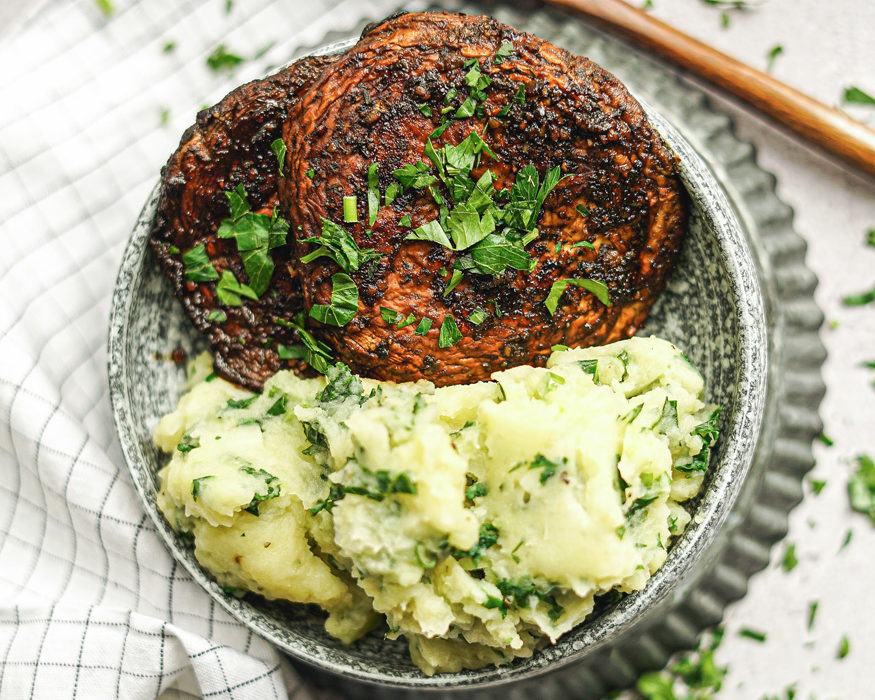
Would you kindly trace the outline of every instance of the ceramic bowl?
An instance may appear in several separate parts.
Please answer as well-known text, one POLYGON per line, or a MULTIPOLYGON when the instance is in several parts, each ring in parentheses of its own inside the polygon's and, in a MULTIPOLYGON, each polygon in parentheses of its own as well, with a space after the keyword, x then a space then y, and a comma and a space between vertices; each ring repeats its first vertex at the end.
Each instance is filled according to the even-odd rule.
POLYGON ((146 511, 172 553, 206 592, 240 621, 299 660, 348 680, 375 683, 387 690, 482 689, 531 677, 583 660, 632 635, 653 617, 707 556, 738 495, 750 467, 764 415, 768 366, 766 316, 757 270, 740 223, 721 186, 689 141, 656 110, 644 104, 650 120, 679 159, 681 176, 691 204, 690 227, 668 288, 654 307, 642 334, 663 336, 683 349, 705 376, 708 400, 723 406, 722 433, 689 528, 671 547, 666 562, 640 591, 607 608, 532 657, 504 667, 426 677, 410 662, 405 642, 385 640, 379 630, 346 648, 323 631, 323 615, 309 607, 272 603, 251 595, 242 600, 229 596, 198 563, 190 546, 170 528, 155 504, 158 471, 164 459, 152 443, 151 434, 160 416, 174 408, 182 390, 184 370, 164 358, 180 346, 190 358, 207 346, 189 322, 147 245, 158 196, 157 185, 141 212, 122 260, 112 303, 109 344, 109 379, 114 418, 123 454, 146 511))

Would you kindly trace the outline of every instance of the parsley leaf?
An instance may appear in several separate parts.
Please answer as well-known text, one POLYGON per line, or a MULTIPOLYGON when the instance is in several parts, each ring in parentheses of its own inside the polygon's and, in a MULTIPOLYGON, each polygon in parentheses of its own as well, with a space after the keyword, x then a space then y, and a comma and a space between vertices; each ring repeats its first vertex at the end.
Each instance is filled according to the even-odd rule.
POLYGON ((875 97, 874 97, 855 86, 851 86, 845 89, 843 96, 844 101, 847 103, 866 105, 875 105, 875 97))
POLYGON ((872 289, 857 295, 852 295, 843 297, 842 301, 845 306, 861 306, 866 305, 875 301, 875 288, 872 289))
POLYGON ((607 286, 603 283, 595 280, 587 279, 578 279, 570 278, 568 279, 561 279, 554 282, 548 295, 544 303, 548 310, 551 316, 554 315, 560 299, 565 290, 569 284, 582 288, 592 293, 600 302, 606 306, 611 305, 607 286))
POLYGON ((304 317, 302 311, 296 318, 293 323, 280 318, 275 319, 279 325, 297 330, 302 343, 301 345, 286 346, 282 344, 277 344, 277 352, 280 359, 290 360, 303 359, 315 370, 323 374, 328 373, 332 356, 330 347, 314 338, 304 327, 304 317))
POLYGON ((224 270, 220 280, 217 284, 216 291, 218 301, 227 306, 240 307, 242 304, 241 295, 257 301, 258 297, 252 289, 247 285, 241 284, 230 270, 224 270))
POLYGON ((378 163, 371 163, 368 169, 367 179, 368 181, 368 191, 367 195, 368 207, 369 226, 373 227, 377 217, 380 199, 378 163))
POLYGON ((194 501, 199 501, 204 484, 207 480, 215 478, 214 474, 201 477, 192 480, 191 493, 192 497, 194 501))
POLYGON ((269 251, 274 248, 285 245, 288 232, 288 223, 278 217, 275 207, 272 216, 252 213, 245 189, 241 183, 235 190, 224 192, 228 199, 231 216, 222 221, 217 231, 217 236, 221 238, 235 238, 249 281, 249 286, 258 298, 268 289, 275 267, 269 251))
POLYGON ((320 237, 303 238, 301 242, 317 244, 318 248, 300 258, 301 262, 308 263, 322 256, 332 259, 346 273, 356 271, 369 261, 379 259, 381 254, 375 253, 373 249, 361 249, 357 244, 350 233, 340 226, 326 219, 321 218, 323 228, 320 237))
POLYGON ((332 289, 330 305, 313 304, 309 313, 310 317, 322 323, 339 327, 345 326, 356 314, 358 309, 358 291, 354 281, 346 273, 334 273, 332 277, 332 289))
POLYGON ((485 321, 488 316, 488 312, 483 308, 478 306, 470 313, 467 319, 469 323, 476 325, 480 325, 485 321))
POLYGON ((797 566, 798 562, 795 549, 795 544, 790 544, 785 547, 785 552, 781 561, 781 565, 784 570, 788 572, 797 566))
POLYGON ((561 462, 553 462, 539 452, 529 464, 529 469, 541 469, 543 470, 539 478, 540 482, 543 486, 550 477, 554 476, 558 468, 567 463, 567 458, 563 457, 561 462))
POLYGON ((276 138, 271 144, 271 149, 277 158, 278 166, 278 173, 280 177, 284 177, 284 164, 287 148, 282 138, 276 138))
POLYGON ((219 44, 206 59, 207 66, 215 72, 226 71, 231 71, 244 61, 241 56, 228 52, 225 44, 219 44))
POLYGON ((439 338, 439 348, 445 348, 450 347, 456 344, 462 337, 462 335, 452 315, 448 314, 443 317, 439 338))
POLYGON ((434 322, 429 318, 422 318, 415 330, 415 334, 418 335, 423 336, 427 334, 434 322))
POLYGON ((187 279, 197 282, 211 281, 219 279, 219 275, 213 266, 206 252, 205 245, 201 243, 182 254, 182 260, 185 266, 184 274, 187 279))
POLYGON ((250 502, 244 509, 257 517, 259 516, 259 504, 265 501, 279 497, 281 494, 281 486, 278 482, 278 478, 262 469, 256 469, 250 466, 242 466, 240 471, 263 481, 262 487, 256 489, 250 502))
POLYGON ((439 221, 436 219, 418 227, 412 232, 406 235, 404 240, 424 240, 434 242, 453 250, 453 246, 439 221))
POLYGON ((504 41, 496 51, 494 62, 497 65, 502 64, 503 59, 513 54, 513 43, 508 41, 504 41))
POLYGON ((504 273, 507 267, 530 272, 534 268, 535 260, 519 245, 514 243, 507 238, 496 234, 490 234, 471 249, 470 256, 478 271, 484 274, 491 274, 496 276, 504 273))
POLYGON ((851 508, 868 516, 875 526, 875 461, 868 455, 864 454, 857 457, 858 468, 852 475, 848 483, 848 488, 851 508))
POLYGON ((747 628, 742 628, 739 632, 740 636, 746 637, 755 641, 762 643, 766 641, 766 634, 762 632, 747 628))

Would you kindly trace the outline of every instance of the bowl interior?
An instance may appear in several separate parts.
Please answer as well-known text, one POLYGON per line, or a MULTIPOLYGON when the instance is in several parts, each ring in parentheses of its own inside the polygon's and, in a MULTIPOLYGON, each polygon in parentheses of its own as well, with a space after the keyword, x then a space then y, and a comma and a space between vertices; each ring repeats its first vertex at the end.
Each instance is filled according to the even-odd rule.
POLYGON ((167 358, 175 348, 182 348, 190 357, 208 347, 189 322, 146 244, 157 198, 157 187, 144 207, 123 259, 112 305, 110 329, 110 390, 117 430, 125 458, 144 505, 169 548, 199 583, 233 615, 298 659, 347 677, 404 687, 459 687, 503 682, 540 673, 579 659, 621 636, 631 634, 669 594, 702 557, 731 508, 750 463, 763 414, 766 367, 766 331, 762 297, 750 251, 736 217, 717 181, 687 141, 656 112, 647 108, 651 120, 680 159, 682 176, 691 201, 690 227, 669 286, 654 307, 641 334, 665 337, 680 347, 704 373, 708 400, 723 406, 723 435, 713 456, 705 488, 696 503, 696 516, 684 535, 673 544, 667 561, 643 590, 620 601, 563 637, 559 643, 511 666, 425 678, 409 659, 405 642, 384 640, 379 630, 346 648, 323 631, 324 616, 314 608, 268 602, 251 595, 242 601, 227 595, 197 563, 192 550, 168 525, 156 507, 157 472, 165 460, 152 443, 151 433, 161 415, 174 409, 184 380, 184 370, 167 358))

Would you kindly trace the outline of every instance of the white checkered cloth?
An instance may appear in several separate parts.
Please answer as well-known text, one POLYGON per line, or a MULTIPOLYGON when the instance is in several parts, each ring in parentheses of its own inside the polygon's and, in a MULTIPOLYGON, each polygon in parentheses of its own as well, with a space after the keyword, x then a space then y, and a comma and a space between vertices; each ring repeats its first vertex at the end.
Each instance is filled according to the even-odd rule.
POLYGON ((113 431, 108 399, 105 350, 110 298, 121 254, 138 213, 163 164, 200 106, 214 103, 235 86, 287 61, 298 49, 318 45, 329 30, 353 33, 363 20, 386 16, 399 0, 238 0, 227 14, 225 0, 113 0, 115 14, 105 19, 94 0, 15 1, 0 6, 0 288, 0 698, 140 698, 197 696, 227 698, 315 698, 285 657, 222 610, 174 561, 148 521, 126 471, 113 431), (219 43, 248 58, 275 41, 261 58, 243 63, 234 73, 218 75, 207 69, 205 59, 219 43), (173 40, 175 50, 161 50, 173 40))

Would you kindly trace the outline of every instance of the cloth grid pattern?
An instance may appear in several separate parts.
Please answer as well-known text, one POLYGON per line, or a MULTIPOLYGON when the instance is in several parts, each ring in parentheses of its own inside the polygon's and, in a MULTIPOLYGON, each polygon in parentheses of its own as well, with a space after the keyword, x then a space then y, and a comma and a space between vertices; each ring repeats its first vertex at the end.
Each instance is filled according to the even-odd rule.
POLYGON ((131 229, 161 167, 200 107, 217 101, 234 86, 264 74, 304 50, 318 45, 330 31, 352 34, 364 21, 388 15, 398 0, 238 0, 227 13, 224 0, 115 0, 115 15, 103 19, 94 0, 56 0, 23 7, 0 32, 0 185, 0 437, 0 698, 114 697, 311 698, 326 696, 308 685, 284 656, 218 607, 171 557, 145 515, 123 463, 110 418, 105 351, 109 304, 118 265, 131 229), (261 58, 243 63, 233 73, 217 75, 208 69, 204 60, 219 43, 247 58, 266 48, 261 58), (170 40, 176 43, 174 51, 161 51, 170 40))

